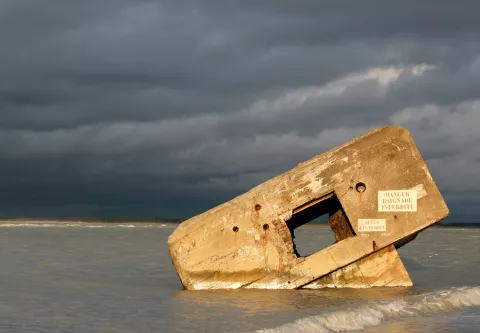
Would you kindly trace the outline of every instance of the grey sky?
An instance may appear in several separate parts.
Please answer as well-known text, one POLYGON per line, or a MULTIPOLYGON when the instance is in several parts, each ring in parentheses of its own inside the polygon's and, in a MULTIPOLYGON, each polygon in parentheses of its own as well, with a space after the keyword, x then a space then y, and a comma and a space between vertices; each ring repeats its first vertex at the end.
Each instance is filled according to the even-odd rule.
POLYGON ((410 129, 452 211, 452 220, 476 222, 476 208, 480 203, 480 91, 480 3, 476 1, 334 1, 206 1, 48 0, 2 0, 0 6, 0 210, 3 215, 167 215, 188 217, 229 199, 253 186, 367 130, 381 125, 400 124, 410 129))

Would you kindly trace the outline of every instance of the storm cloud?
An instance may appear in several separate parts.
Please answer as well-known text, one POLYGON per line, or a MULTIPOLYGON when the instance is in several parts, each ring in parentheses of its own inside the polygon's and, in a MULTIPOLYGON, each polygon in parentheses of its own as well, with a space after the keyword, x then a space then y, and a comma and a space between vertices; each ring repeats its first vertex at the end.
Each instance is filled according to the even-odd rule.
POLYGON ((354 1, 230 1, 226 0, 178 1, 104 0, 65 1, 3 0, 0 4, 0 212, 3 216, 160 215, 188 217, 229 199, 315 155, 323 152, 377 126, 399 124, 410 130, 452 212, 450 221, 476 221, 476 209, 480 204, 480 40, 479 2, 475 1, 354 1))

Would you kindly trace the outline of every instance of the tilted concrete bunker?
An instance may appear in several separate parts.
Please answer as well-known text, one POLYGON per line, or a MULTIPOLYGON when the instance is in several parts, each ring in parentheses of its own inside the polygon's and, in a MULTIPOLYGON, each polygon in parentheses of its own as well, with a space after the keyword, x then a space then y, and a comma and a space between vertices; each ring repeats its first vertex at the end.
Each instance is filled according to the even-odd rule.
POLYGON ((185 289, 226 289, 249 288, 282 289, 336 287, 409 286, 412 282, 399 257, 396 249, 413 240, 419 232, 448 216, 449 211, 408 131, 404 127, 393 126, 379 128, 325 153, 317 156, 229 201, 181 223, 168 239, 171 259, 185 289), (329 224, 335 234, 335 244, 306 257, 298 257, 292 237, 294 229, 325 213, 329 213, 329 224))

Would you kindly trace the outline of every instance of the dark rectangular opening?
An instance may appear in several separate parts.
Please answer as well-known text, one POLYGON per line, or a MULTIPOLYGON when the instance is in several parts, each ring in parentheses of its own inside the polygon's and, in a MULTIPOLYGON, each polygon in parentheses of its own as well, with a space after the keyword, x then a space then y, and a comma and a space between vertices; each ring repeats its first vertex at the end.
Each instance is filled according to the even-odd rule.
POLYGON ((334 234, 334 242, 338 242, 344 239, 355 236, 355 233, 336 195, 334 193, 307 203, 299 207, 294 210, 292 216, 286 223, 292 236, 294 252, 299 257, 304 257, 321 250, 321 248, 312 253, 310 250, 308 254, 302 253, 302 244, 297 244, 295 241, 295 229, 296 229, 308 223, 315 223, 315 224, 328 221, 328 225, 334 234), (323 220, 319 218, 324 217, 323 220))

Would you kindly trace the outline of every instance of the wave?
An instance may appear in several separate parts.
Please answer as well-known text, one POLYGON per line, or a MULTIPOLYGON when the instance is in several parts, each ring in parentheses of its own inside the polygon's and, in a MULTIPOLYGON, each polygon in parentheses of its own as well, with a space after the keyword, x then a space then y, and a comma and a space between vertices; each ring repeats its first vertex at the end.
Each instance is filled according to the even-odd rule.
POLYGON ((303 318, 283 325, 275 328, 258 330, 257 333, 280 333, 285 332, 320 333, 354 331, 360 330, 369 327, 376 326, 389 319, 393 319, 416 316, 422 316, 453 312, 453 311, 472 306, 480 306, 480 287, 463 287, 461 288, 455 288, 414 296, 408 300, 403 299, 394 301, 377 302, 351 310, 337 311, 321 315, 303 318))

